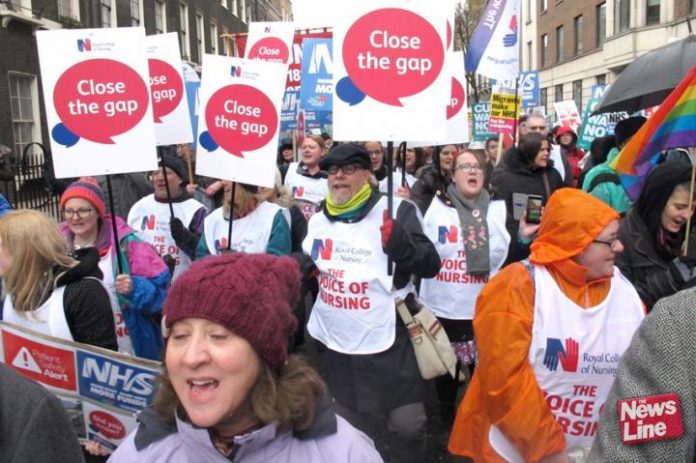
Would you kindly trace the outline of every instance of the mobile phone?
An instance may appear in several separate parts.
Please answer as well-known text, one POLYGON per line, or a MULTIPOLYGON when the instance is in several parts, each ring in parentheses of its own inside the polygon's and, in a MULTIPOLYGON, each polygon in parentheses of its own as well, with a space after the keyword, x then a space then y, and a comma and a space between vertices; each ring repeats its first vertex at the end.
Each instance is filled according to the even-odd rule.
POLYGON ((543 197, 536 195, 528 195, 527 201, 526 212, 526 222, 529 223, 536 224, 540 223, 541 218, 542 210, 543 197))

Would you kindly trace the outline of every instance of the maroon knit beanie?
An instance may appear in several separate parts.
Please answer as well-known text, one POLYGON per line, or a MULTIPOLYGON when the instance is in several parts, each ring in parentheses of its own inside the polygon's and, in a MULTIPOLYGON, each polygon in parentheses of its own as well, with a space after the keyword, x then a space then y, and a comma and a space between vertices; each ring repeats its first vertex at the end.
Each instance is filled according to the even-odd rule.
POLYGON ((247 340, 264 360, 274 368, 279 368, 285 364, 287 357, 288 336, 293 332, 297 324, 291 310, 299 300, 300 275, 297 262, 293 258, 259 254, 230 253, 218 256, 211 256, 193 263, 190 268, 176 279, 169 290, 163 309, 163 323, 167 331, 176 321, 188 318, 203 318, 221 325, 247 340))
POLYGON ((92 177, 83 177, 68 186, 61 197, 60 202, 60 208, 64 209, 66 203, 69 199, 76 198, 84 199, 90 202, 94 207, 100 217, 104 216, 106 212, 106 208, 104 200, 104 195, 103 191, 96 180, 92 177))

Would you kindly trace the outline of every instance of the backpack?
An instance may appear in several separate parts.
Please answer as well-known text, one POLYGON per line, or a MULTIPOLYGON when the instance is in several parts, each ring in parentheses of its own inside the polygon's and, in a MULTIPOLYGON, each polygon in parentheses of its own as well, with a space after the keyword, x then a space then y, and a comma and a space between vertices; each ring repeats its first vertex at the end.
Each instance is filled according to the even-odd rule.
POLYGON ((590 193, 595 188, 599 185, 603 183, 613 183, 618 185, 622 185, 620 179, 618 175, 614 173, 601 173, 596 176, 590 183, 589 187, 586 192, 590 193))

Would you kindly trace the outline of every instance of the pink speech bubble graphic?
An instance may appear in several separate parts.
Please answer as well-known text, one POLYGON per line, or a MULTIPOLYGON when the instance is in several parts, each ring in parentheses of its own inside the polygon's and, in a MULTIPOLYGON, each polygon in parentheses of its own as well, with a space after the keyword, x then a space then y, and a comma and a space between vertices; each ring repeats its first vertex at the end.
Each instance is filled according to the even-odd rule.
POLYGON ((162 122, 161 118, 172 112, 179 104, 183 96, 183 84, 181 76, 177 70, 167 62, 157 59, 148 59, 148 63, 150 79, 150 91, 152 96, 154 121, 158 124, 162 122))
POLYGON ((352 81, 360 90, 374 99, 383 103, 395 106, 402 106, 400 98, 417 94, 431 85, 440 73, 444 62, 444 49, 443 42, 433 26, 422 17, 410 11, 396 8, 386 8, 368 13, 355 21, 346 34, 343 45, 342 54, 347 73, 352 81))
POLYGON ((210 99, 205 110, 206 125, 211 136, 216 143, 229 153, 243 158, 243 152, 259 149, 268 143, 274 136, 278 128, 278 116, 276 108, 268 97, 257 88, 241 84, 232 84, 217 90, 210 99))
POLYGON ((247 57, 250 59, 257 59, 265 61, 284 63, 288 63, 289 51, 287 46, 280 38, 274 37, 265 37, 254 44, 250 49, 247 57))
POLYGON ((61 75, 56 84, 53 96, 54 106, 61 121, 71 132, 85 139, 102 144, 114 144, 112 137, 123 133, 131 129, 141 121, 149 104, 149 96, 146 84, 137 72, 123 63, 108 59, 93 59, 78 63, 69 68, 61 75))
POLYGON ((455 116, 462 108, 464 103, 465 97, 464 89, 461 83, 457 79, 453 77, 451 85, 451 96, 449 105, 447 107, 447 118, 448 120, 455 116))

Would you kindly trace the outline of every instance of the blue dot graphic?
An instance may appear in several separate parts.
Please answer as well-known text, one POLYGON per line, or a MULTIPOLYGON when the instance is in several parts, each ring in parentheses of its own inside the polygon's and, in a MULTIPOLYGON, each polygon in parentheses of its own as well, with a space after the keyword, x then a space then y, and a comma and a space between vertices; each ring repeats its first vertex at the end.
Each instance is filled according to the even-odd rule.
POLYGON ((364 100, 366 95, 353 83, 350 77, 346 76, 339 81, 336 87, 336 93, 339 98, 343 101, 347 103, 352 106, 359 103, 364 100))
POLYGON ((199 137, 199 141, 200 145, 208 151, 213 151, 217 149, 218 145, 213 139, 209 132, 205 130, 199 137))
POLYGON ((52 138, 58 143, 67 147, 70 147, 76 144, 80 139, 80 137, 69 130, 63 123, 59 123, 52 128, 51 134, 52 138))

